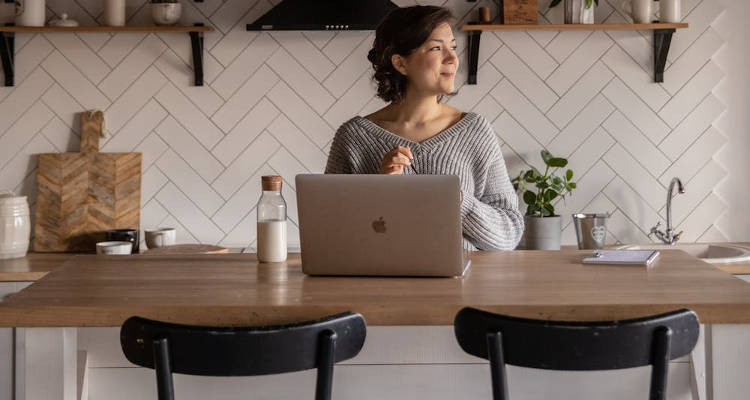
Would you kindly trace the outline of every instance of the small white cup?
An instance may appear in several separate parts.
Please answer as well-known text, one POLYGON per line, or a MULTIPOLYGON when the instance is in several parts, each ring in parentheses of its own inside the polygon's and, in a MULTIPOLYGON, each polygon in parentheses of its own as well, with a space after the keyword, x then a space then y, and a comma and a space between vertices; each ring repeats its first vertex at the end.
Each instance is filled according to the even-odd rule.
POLYGON ((145 230, 145 236, 146 244, 149 249, 173 245, 176 243, 176 230, 173 228, 160 228, 155 230, 145 230))
POLYGON ((96 251, 98 255, 130 255, 132 250, 132 243, 125 241, 109 241, 107 242, 98 242, 96 245, 96 251))

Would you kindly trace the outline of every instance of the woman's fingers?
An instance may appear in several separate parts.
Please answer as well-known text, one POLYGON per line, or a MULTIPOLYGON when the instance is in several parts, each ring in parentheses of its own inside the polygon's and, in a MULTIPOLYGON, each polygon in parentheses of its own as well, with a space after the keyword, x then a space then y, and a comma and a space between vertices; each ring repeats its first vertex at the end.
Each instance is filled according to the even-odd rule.
POLYGON ((411 165, 411 159, 412 155, 410 150, 408 147, 398 146, 385 154, 381 163, 381 173, 388 174, 402 174, 404 168, 411 165))
POLYGON ((405 167, 398 165, 394 165, 383 168, 380 173, 387 174, 403 174, 403 168, 405 167))

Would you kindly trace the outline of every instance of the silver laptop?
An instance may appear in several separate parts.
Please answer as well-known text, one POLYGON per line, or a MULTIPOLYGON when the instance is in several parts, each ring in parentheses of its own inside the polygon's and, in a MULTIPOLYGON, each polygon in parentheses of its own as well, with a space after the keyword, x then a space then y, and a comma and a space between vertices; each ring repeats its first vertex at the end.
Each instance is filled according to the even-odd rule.
POLYGON ((296 175, 296 187, 303 273, 314 275, 438 276, 463 276, 471 261, 463 261, 459 178, 452 175, 296 175))

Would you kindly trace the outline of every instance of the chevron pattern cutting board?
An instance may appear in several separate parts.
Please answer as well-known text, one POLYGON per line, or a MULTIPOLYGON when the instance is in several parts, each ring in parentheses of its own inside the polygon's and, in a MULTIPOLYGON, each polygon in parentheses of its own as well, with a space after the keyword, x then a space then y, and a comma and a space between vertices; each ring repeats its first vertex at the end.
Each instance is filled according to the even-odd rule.
POLYGON ((96 242, 105 240, 104 230, 125 228, 140 229, 141 153, 99 153, 99 143, 104 117, 103 113, 82 112, 80 116, 81 122, 81 144, 79 153, 51 153, 38 155, 37 186, 34 251, 43 252, 94 251, 96 242))

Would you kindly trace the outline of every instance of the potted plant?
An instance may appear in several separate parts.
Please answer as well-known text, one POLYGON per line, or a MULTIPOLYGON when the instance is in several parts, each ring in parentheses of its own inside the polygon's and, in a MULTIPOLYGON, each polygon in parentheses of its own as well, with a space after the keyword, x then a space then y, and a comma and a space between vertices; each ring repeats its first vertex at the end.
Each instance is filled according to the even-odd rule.
POLYGON ((151 0, 152 21, 157 25, 167 26, 176 24, 179 20, 181 15, 181 5, 178 0, 151 0))
MULTIPOLYGON (((567 24, 594 24, 594 4, 598 6, 600 0, 565 0, 565 18, 564 22, 567 24)), ((555 8, 562 0, 552 0, 548 8, 555 8)))
POLYGON ((561 221, 560 216, 555 214, 553 201, 558 198, 564 198, 576 188, 576 183, 571 181, 574 172, 568 168, 562 176, 557 175, 558 171, 566 167, 568 163, 568 159, 552 156, 548 150, 541 150, 541 157, 546 167, 543 174, 533 167, 529 170, 521 171, 517 177, 512 180, 515 190, 520 192, 523 200, 527 205, 525 221, 525 244, 527 249, 546 250, 559 250, 561 239, 561 221))

